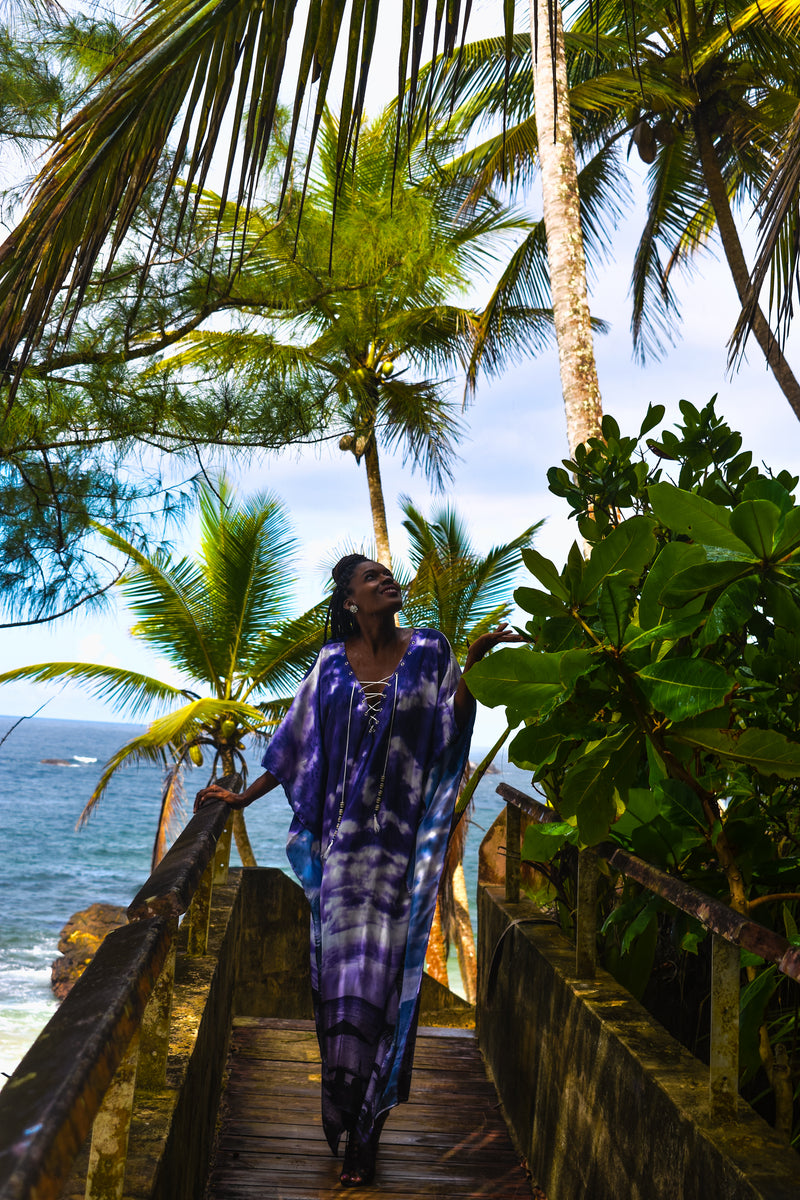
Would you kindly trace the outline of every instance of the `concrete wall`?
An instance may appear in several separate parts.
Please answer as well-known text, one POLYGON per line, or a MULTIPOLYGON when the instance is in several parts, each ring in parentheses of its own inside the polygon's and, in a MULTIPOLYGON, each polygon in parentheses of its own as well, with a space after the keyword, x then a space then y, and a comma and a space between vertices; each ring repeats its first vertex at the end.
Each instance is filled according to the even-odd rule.
POLYGON ((707 1111, 707 1069, 670 1037, 624 989, 602 970, 593 982, 575 979, 573 949, 529 902, 506 906, 501 889, 482 886, 479 890, 479 1040, 522 1154, 549 1200, 796 1200, 800 1194, 800 1158, 742 1101, 737 1121, 728 1125, 712 1122, 707 1111))

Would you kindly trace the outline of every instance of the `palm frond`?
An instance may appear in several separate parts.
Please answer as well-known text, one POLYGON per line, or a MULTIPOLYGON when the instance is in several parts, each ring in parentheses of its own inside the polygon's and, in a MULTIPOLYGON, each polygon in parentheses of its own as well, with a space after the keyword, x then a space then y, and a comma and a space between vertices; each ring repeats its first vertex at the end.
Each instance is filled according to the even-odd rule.
MULTIPOLYGON (((267 8, 258 0, 225 0, 210 6, 203 0, 153 0, 135 23, 130 40, 118 58, 102 73, 97 91, 64 130, 39 179, 28 214, 0 250, 0 363, 9 362, 19 341, 26 341, 29 353, 48 311, 63 287, 79 301, 107 238, 111 235, 107 265, 112 262, 163 157, 169 158, 167 193, 172 190, 187 154, 189 166, 180 220, 189 212, 193 184, 202 189, 223 128, 229 141, 223 197, 235 176, 238 203, 250 203, 266 155, 285 66, 286 46, 295 13, 295 0, 277 0, 267 8), (232 118, 233 134, 228 133, 227 118, 232 118)), ((319 127, 342 25, 342 4, 323 0, 310 0, 307 13, 293 108, 292 144, 309 82, 317 83, 314 129, 319 127)), ((380 0, 355 4, 343 88, 343 147, 351 145, 369 67, 380 0), (354 89, 361 57, 361 75, 357 96, 354 89)), ((409 47, 426 24, 429 0, 412 3, 404 0, 400 53, 401 83, 405 83, 409 47)), ((448 0, 444 52, 454 53, 461 0, 448 0)), ((411 81, 414 88, 419 61, 412 54, 411 81)))
POLYGON ((168 770, 164 780, 161 803, 151 861, 151 872, 158 864, 166 853, 167 845, 173 826, 183 817, 184 790, 183 785, 183 772, 187 748, 178 752, 172 765, 168 770))
POLYGON ((150 558, 113 530, 97 525, 98 529, 109 543, 132 560, 133 565, 129 568, 119 586, 129 605, 138 619, 133 632, 158 650, 195 680, 206 680, 220 693, 225 666, 214 661, 208 639, 208 609, 206 584, 200 567, 186 558, 174 562, 169 555, 157 550, 150 558))
POLYGON ((665 345, 674 341, 677 307, 670 281, 671 271, 678 265, 688 266, 696 252, 705 244, 713 227, 713 215, 692 139, 683 138, 661 148, 648 176, 649 188, 647 218, 634 261, 631 289, 633 303, 631 327, 637 356, 642 362, 650 355, 661 355, 665 345))
POLYGON ((13 682, 25 679, 37 682, 60 681, 70 681, 86 685, 90 694, 110 704, 118 711, 124 711, 133 718, 155 706, 161 707, 177 700, 184 700, 189 695, 186 691, 140 673, 121 668, 80 662, 60 662, 56 661, 17 668, 0 674, 0 684, 13 682))
POLYGON ((465 524, 452 506, 446 506, 434 513, 431 519, 426 518, 408 497, 401 497, 400 504, 405 517, 403 524, 409 536, 409 556, 415 572, 407 587, 404 603, 405 618, 412 624, 437 627, 448 637, 457 655, 464 655, 471 640, 506 617, 513 607, 511 593, 515 577, 521 565, 521 550, 529 544, 542 522, 533 525, 509 542, 491 549, 487 555, 480 555, 472 547, 465 524))
POLYGON ((297 543, 290 531, 286 509, 274 495, 256 495, 237 505, 226 480, 218 479, 216 493, 207 483, 200 488, 201 530, 199 556, 206 588, 208 609, 205 637, 213 659, 223 667, 225 695, 231 695, 234 682, 249 654, 248 648, 265 628, 273 626, 286 617, 293 580, 285 565, 294 558, 297 543))
POLYGON ((273 693, 294 692, 312 664, 321 646, 328 602, 323 601, 297 618, 287 621, 257 638, 248 650, 247 663, 248 684, 242 696, 246 700, 259 693, 268 692, 273 693))
POLYGON ((229 699, 222 700, 201 698, 190 701, 179 709, 154 720, 145 731, 132 739, 115 752, 105 765, 95 788, 80 816, 79 823, 84 824, 102 797, 112 777, 118 769, 144 761, 156 762, 167 766, 169 759, 179 753, 182 746, 229 717, 240 722, 245 731, 262 727, 267 719, 262 712, 250 705, 229 699))

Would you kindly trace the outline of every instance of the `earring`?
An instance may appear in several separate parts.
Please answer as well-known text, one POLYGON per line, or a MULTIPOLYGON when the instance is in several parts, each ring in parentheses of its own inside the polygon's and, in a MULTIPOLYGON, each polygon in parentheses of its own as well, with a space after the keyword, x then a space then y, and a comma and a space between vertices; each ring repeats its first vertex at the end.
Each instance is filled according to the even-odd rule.
POLYGON ((355 614, 359 611, 357 604, 353 603, 348 606, 349 611, 353 614, 355 614))

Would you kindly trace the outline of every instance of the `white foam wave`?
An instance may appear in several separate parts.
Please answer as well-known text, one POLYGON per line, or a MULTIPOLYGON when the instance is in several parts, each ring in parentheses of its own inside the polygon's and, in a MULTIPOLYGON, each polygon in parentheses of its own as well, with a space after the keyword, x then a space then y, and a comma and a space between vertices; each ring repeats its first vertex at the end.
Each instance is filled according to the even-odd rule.
POLYGON ((77 755, 72 755, 73 758, 77 763, 86 764, 96 763, 98 761, 96 757, 89 757, 77 755))

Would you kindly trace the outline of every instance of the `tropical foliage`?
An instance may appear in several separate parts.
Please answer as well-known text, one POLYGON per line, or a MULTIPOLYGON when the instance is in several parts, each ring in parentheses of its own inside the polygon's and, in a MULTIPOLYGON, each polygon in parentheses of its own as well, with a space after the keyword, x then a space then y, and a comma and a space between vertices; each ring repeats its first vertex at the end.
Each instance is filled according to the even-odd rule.
MULTIPOLYGON (((192 191, 202 192, 222 129, 229 145, 225 178, 239 204, 251 200, 269 147, 281 84, 291 83, 285 72, 287 44, 295 17, 296 0, 285 0, 267 10, 252 0, 229 0, 210 9, 196 0, 156 0, 136 18, 118 57, 102 71, 97 88, 59 134, 54 151, 39 177, 29 213, 0 250, 0 303, 2 338, 0 361, 7 364, 22 339, 32 349, 44 318, 63 287, 80 299, 108 237, 112 236, 105 266, 111 266, 137 209, 161 165, 165 163, 167 194, 182 174, 186 184, 180 218, 192 216, 192 191)), ((349 23, 343 20, 344 5, 312 0, 307 7, 299 64, 296 72, 288 164, 310 87, 316 84, 311 137, 312 148, 326 102, 336 49, 341 41, 347 48, 341 96, 337 160, 340 177, 355 147, 379 15, 397 7, 375 0, 358 0, 352 5, 349 23)), ((405 112, 413 116, 424 29, 434 27, 434 50, 453 54, 470 8, 457 0, 435 6, 404 0, 398 51, 400 92, 409 78, 409 100, 398 110, 397 143, 405 112)), ((505 5, 506 21, 510 24, 514 6, 505 5)), ((154 224, 157 231, 162 215, 156 211, 154 224)))
MULTIPOLYGON (((713 402, 700 412, 684 400, 682 427, 650 438, 663 416, 662 407, 650 408, 637 437, 623 437, 612 417, 604 417, 603 438, 594 439, 549 476, 551 491, 566 498, 592 552, 585 558, 575 543, 562 570, 531 548, 522 553, 533 580, 514 594, 529 615, 530 647, 499 650, 468 673, 469 686, 483 703, 505 706, 510 724, 522 726, 508 747, 510 760, 532 771, 534 781, 561 821, 527 830, 523 854, 531 861, 545 862, 566 843, 587 847, 609 838, 776 927, 795 940, 800 864, 798 705, 800 701, 800 509, 795 500, 797 476, 758 470, 736 434, 714 413, 713 402)), ((635 987, 642 990, 653 961, 661 901, 637 889, 621 898, 610 888, 609 939, 630 956, 639 948, 635 987)), ((779 1004, 779 975, 750 963, 753 985, 748 1001, 764 1007, 774 992, 779 1004)), ((743 1065, 752 1074, 759 1061, 772 1070, 751 1011, 743 1065)), ((679 918, 673 934, 688 952, 695 949, 702 931, 679 918)))
MULTIPOLYGON (((176 560, 163 550, 147 556, 109 528, 100 529, 109 547, 130 560, 119 587, 136 619, 132 633, 160 655, 185 679, 185 685, 173 684, 126 669, 81 662, 52 662, 14 669, 0 675, 0 684, 17 680, 72 680, 133 718, 154 708, 161 711, 143 732, 121 747, 106 765, 80 819, 88 818, 117 769, 144 760, 164 764, 166 775, 153 853, 154 864, 163 856, 171 823, 179 813, 184 772, 210 755, 211 774, 247 774, 243 738, 268 731, 286 709, 299 682, 320 647, 324 617, 323 605, 292 618, 290 598, 295 545, 282 504, 272 495, 260 495, 238 504, 227 483, 202 485, 199 498, 200 532, 196 556, 176 560)), ((240 811, 235 814, 234 833, 244 863, 255 865, 240 811)))
MULTIPOLYGON (((152 375, 183 373, 184 385, 260 399, 266 434, 290 397, 303 396, 314 408, 305 439, 339 438, 340 448, 365 464, 378 558, 391 564, 378 451, 397 447, 439 487, 448 480, 460 426, 446 374, 459 367, 466 372, 478 344, 485 374, 497 374, 507 362, 539 349, 553 330, 550 311, 512 303, 483 312, 463 302, 464 293, 491 270, 507 245, 526 232, 528 222, 489 194, 466 212, 464 181, 451 182, 438 166, 453 142, 417 121, 395 152, 396 112, 392 105, 377 120, 362 124, 357 162, 341 179, 337 152, 340 128, 327 111, 322 117, 316 164, 303 189, 299 178, 282 198, 279 174, 264 182, 271 196, 248 215, 232 203, 225 206, 214 266, 226 298, 223 311, 236 328, 203 328, 187 333, 152 375), (223 272, 238 257, 242 261, 230 283, 223 272)), ((219 215, 218 197, 199 196, 197 234, 210 243, 219 215)))
MULTIPOLYGON (((565 38, 573 135, 579 160, 582 221, 590 258, 598 265, 600 202, 623 204, 630 191, 622 181, 624 145, 649 165, 647 208, 632 271, 632 328, 635 350, 643 357, 661 352, 674 338, 679 315, 673 280, 680 267, 689 270, 717 232, 740 300, 747 296, 748 272, 734 213, 749 215, 776 162, 791 125, 800 89, 800 43, 773 23, 753 20, 752 6, 743 2, 721 6, 702 0, 668 9, 659 4, 574 4, 565 38)), ((530 183, 540 160, 527 35, 515 35, 507 83, 500 59, 500 38, 466 46, 455 84, 453 67, 439 69, 433 82, 438 107, 452 102, 453 86, 458 90, 457 120, 463 129, 489 129, 489 136, 460 159, 458 168, 473 174, 476 194, 505 174, 514 188, 530 183), (499 126, 507 111, 509 122, 504 132, 499 126)), ((753 313, 754 332, 787 398, 800 416, 800 388, 761 315, 753 313)), ((514 263, 501 286, 515 287, 514 263)))

